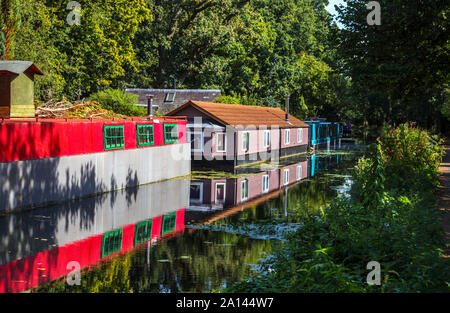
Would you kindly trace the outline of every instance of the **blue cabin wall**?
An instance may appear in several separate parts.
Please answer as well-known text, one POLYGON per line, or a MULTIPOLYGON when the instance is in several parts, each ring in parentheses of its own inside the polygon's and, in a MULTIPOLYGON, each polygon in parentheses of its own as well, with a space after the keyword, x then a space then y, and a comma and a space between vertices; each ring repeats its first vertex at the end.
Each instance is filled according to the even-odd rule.
POLYGON ((309 145, 315 148, 325 147, 329 150, 331 143, 335 147, 340 146, 340 140, 342 136, 342 128, 339 123, 333 122, 308 121, 307 121, 306 122, 310 127, 310 134, 309 145))

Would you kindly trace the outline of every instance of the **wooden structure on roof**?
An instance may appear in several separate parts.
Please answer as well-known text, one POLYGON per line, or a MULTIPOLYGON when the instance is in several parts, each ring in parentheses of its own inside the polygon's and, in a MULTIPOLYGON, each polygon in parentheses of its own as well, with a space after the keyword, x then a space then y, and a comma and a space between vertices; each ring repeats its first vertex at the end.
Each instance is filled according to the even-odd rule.
POLYGON ((0 61, 0 117, 9 118, 35 118, 34 95, 34 79, 35 75, 43 75, 42 71, 31 61, 0 61))

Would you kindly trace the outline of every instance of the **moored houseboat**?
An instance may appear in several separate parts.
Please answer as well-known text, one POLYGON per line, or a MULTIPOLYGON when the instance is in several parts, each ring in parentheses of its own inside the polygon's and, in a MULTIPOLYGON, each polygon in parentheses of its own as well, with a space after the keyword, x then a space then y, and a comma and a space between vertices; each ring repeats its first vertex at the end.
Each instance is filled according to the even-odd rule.
POLYGON ((75 120, 36 119, 30 120, 14 120, 4 119, 0 121, 0 211, 9 211, 57 202, 165 180, 190 174, 190 147, 186 135, 186 119, 172 117, 168 118, 146 118, 75 120))
POLYGON ((193 101, 190 101, 169 113, 168 116, 185 116, 188 120, 187 126, 191 144, 193 166, 200 165, 218 166, 223 165, 234 169, 239 166, 256 162, 273 160, 283 156, 293 155, 308 152, 309 125, 278 108, 193 101))
POLYGON ((310 127, 310 131, 309 144, 311 148, 318 149, 324 149, 328 150, 333 149, 339 149, 341 145, 341 140, 343 132, 343 128, 340 122, 328 122, 322 118, 321 120, 305 121, 310 127))

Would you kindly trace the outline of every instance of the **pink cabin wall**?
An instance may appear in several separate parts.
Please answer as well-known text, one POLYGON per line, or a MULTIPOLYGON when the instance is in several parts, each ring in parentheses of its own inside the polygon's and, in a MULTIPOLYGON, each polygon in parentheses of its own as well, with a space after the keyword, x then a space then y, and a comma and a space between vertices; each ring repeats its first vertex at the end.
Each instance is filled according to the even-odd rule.
POLYGON ((293 147, 297 146, 306 145, 308 144, 309 132, 309 128, 305 127, 304 129, 303 127, 303 133, 302 140, 299 144, 298 139, 298 128, 291 128, 290 131, 290 143, 286 145, 285 142, 285 129, 281 129, 281 148, 293 147))
POLYGON ((302 140, 299 144, 297 134, 297 128, 290 129, 290 143, 287 145, 284 144, 285 134, 284 129, 268 129, 270 132, 270 147, 268 148, 264 147, 264 137, 265 129, 248 129, 238 130, 236 135, 230 131, 226 132, 224 131, 227 135, 227 147, 226 152, 217 152, 217 132, 212 132, 210 137, 206 132, 204 139, 204 153, 209 154, 213 157, 222 156, 233 156, 235 148, 234 143, 235 137, 237 141, 237 155, 242 155, 259 153, 271 150, 278 150, 280 147, 280 130, 281 132, 281 148, 285 148, 306 145, 308 144, 309 128, 303 128, 303 133, 302 140), (248 132, 250 137, 249 149, 247 151, 243 150, 243 133, 248 132))
POLYGON ((245 202, 251 200, 260 196, 266 193, 269 193, 280 189, 280 170, 278 169, 260 173, 257 175, 245 178, 240 178, 236 179, 237 185, 237 193, 235 197, 235 203, 237 204, 245 202), (242 181, 248 180, 248 197, 246 200, 242 200, 242 181), (269 175, 269 189, 267 192, 263 192, 262 188, 263 186, 263 175, 269 175))
POLYGON ((295 183, 303 179, 306 179, 308 175, 308 163, 309 162, 306 161, 302 162, 283 167, 284 168, 280 169, 279 181, 282 187, 284 184, 284 172, 287 168, 289 171, 289 180, 288 185, 295 183), (302 169, 301 178, 297 180, 297 167, 301 165, 302 169))
POLYGON ((284 170, 289 168, 289 180, 288 185, 294 184, 308 177, 308 162, 306 161, 286 166, 281 169, 276 169, 259 173, 252 176, 243 178, 215 179, 202 179, 197 181, 203 183, 203 199, 202 203, 211 205, 215 204, 215 199, 216 183, 225 183, 225 203, 230 204, 237 205, 259 197, 267 193, 270 193, 278 190, 284 186, 284 170), (243 180, 248 180, 248 198, 243 201, 241 197, 242 193, 242 186, 241 184, 243 180), (267 192, 263 192, 263 175, 269 175, 269 189, 267 192), (297 179, 297 166, 301 166, 302 170, 301 177, 297 179))
POLYGON ((237 144, 238 142, 237 151, 237 155, 251 154, 258 153, 270 150, 275 150, 279 149, 280 144, 280 140, 279 129, 269 129, 270 133, 270 149, 265 147, 264 146, 264 133, 266 129, 259 129, 239 130, 237 134, 237 144), (242 146, 243 144, 243 133, 249 132, 250 138, 249 150, 244 151, 242 146))

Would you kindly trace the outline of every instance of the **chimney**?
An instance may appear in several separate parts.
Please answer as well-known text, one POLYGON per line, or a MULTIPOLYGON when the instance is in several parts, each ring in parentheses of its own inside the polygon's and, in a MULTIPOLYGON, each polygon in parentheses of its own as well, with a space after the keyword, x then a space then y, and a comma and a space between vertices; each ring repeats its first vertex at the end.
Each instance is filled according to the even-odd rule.
POLYGON ((177 89, 177 81, 175 77, 173 80, 173 89, 177 89))
POLYGON ((147 113, 149 118, 153 118, 153 97, 155 97, 151 94, 147 94, 146 96, 148 101, 147 108, 147 113))
POLYGON ((286 111, 286 116, 285 118, 286 122, 289 122, 289 110, 290 100, 290 96, 288 93, 286 96, 285 102, 286 101, 285 109, 286 111))

